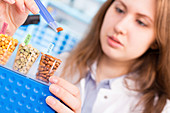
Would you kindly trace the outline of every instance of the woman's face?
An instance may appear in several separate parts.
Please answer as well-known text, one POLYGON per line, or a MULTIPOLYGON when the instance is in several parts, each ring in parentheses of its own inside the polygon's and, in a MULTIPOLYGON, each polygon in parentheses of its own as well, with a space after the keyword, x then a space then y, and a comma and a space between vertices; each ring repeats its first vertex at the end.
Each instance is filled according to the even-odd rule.
POLYGON ((101 28, 100 36, 100 40, 103 52, 105 53, 105 55, 112 59, 119 61, 130 61, 135 59, 139 57, 145 53, 148 48, 150 48, 151 44, 155 41, 154 32, 154 20, 155 4, 155 0, 115 0, 107 11, 101 28))

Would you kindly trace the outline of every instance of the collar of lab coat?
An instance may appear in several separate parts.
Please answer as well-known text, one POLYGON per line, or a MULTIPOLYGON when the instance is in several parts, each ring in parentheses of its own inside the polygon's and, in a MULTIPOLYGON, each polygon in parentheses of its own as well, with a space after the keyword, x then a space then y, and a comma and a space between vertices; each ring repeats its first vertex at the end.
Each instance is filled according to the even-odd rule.
MULTIPOLYGON (((109 83, 111 90, 115 89, 116 90, 118 88, 120 88, 124 90, 127 89, 124 83, 124 80, 127 75, 122 75, 122 76, 111 79, 109 79, 109 83), (122 84, 120 84, 121 81, 122 84)), ((96 76, 97 62, 94 62, 91 67, 91 69, 89 69, 90 73, 91 73, 91 77, 95 80, 96 80, 96 76)), ((128 85, 130 88, 134 88, 132 87, 135 86, 133 81, 131 80, 127 80, 128 85)))
MULTIPOLYGON (((109 80, 110 89, 106 89, 102 88, 100 89, 99 93, 103 94, 107 94, 108 98, 110 96, 112 96, 113 92, 115 96, 116 92, 118 96, 119 95, 123 93, 129 95, 136 95, 140 94, 136 92, 131 90, 127 89, 126 85, 124 83, 124 79, 126 75, 121 75, 123 76, 112 79, 109 80)), ((80 87, 81 93, 82 106, 83 106, 85 95, 84 96, 85 92, 85 78, 83 78, 82 80, 81 78, 80 84, 78 86, 80 87)), ((91 74, 91 76, 95 81, 96 76, 97 62, 94 62, 89 70, 91 74)), ((135 83, 129 80, 128 81, 128 85, 131 89, 133 85, 134 87, 135 85, 133 84, 135 83)))

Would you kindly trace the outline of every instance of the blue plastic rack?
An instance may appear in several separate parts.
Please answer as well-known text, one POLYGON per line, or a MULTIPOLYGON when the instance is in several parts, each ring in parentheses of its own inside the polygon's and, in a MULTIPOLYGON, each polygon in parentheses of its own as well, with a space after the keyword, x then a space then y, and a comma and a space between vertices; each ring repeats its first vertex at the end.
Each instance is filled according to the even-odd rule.
POLYGON ((13 71, 2 66, 0 66, 0 113, 55 113, 55 111, 53 110, 46 104, 45 99, 47 96, 52 95, 49 91, 49 87, 46 85, 38 82, 30 78, 28 78, 20 74, 13 71))

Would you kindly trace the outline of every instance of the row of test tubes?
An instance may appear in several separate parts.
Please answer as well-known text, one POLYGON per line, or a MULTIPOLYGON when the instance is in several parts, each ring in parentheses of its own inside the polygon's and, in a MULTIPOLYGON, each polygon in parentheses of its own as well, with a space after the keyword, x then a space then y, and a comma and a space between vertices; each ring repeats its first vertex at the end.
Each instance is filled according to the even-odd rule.
MULTIPOLYGON (((36 79, 40 80, 46 83, 49 83, 49 77, 53 75, 59 66, 61 62, 61 60, 56 58, 49 54, 53 48, 54 45, 51 42, 48 49, 46 53, 43 53, 39 51, 39 50, 35 48, 30 44, 29 43, 32 36, 29 34, 28 34, 23 43, 19 44, 19 46, 15 58, 12 69, 26 76, 32 66, 40 55, 41 55, 41 59, 39 63, 36 75, 36 79)), ((5 34, 8 24, 6 23, 4 23, 0 33, 0 65, 6 65, 7 61, 8 62, 10 57, 16 48, 18 44, 18 40, 13 38, 14 37, 9 36, 6 34, 5 34)))

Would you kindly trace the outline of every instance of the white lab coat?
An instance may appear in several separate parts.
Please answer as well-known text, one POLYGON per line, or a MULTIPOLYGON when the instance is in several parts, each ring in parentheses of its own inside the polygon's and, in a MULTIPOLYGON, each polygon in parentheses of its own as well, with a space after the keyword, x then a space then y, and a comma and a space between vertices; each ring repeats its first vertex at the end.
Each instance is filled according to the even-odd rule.
MULTIPOLYGON (((122 83, 123 83, 123 77, 115 80, 111 85, 111 89, 100 89, 100 90, 97 96, 96 100, 94 104, 92 113, 142 113, 142 106, 137 107, 139 108, 133 109, 135 105, 136 105, 139 100, 140 95, 136 92, 128 90, 122 83), (108 98, 105 98, 106 97, 108 98)), ((85 79, 82 79, 80 83, 81 94, 82 104, 84 100, 84 97, 85 79)), ((167 103, 162 113, 170 113, 170 101, 168 100, 167 99, 167 103)))
MULTIPOLYGON (((135 110, 134 108, 135 106, 138 102, 140 98, 140 94, 134 91, 128 90, 124 85, 124 77, 119 77, 114 80, 111 85, 111 89, 107 89, 101 88, 98 93, 96 100, 93 107, 92 113, 142 113, 142 105, 138 106, 135 110)), ((85 95, 85 78, 83 78, 77 85, 80 89, 81 94, 82 106, 83 106, 84 99, 85 95)), ((56 73, 56 75, 59 75, 61 72, 64 65, 65 60, 68 55, 69 55, 68 53, 64 53, 57 57, 62 60, 62 65, 60 66, 59 67, 56 73)), ((162 113, 170 113, 170 100, 167 100, 167 103, 162 113)), ((133 83, 132 82, 129 84, 133 86, 133 83)), ((78 76, 80 75, 75 75, 75 77, 78 76)))

